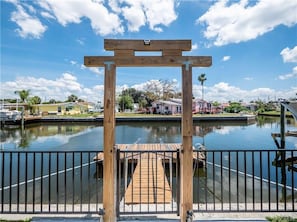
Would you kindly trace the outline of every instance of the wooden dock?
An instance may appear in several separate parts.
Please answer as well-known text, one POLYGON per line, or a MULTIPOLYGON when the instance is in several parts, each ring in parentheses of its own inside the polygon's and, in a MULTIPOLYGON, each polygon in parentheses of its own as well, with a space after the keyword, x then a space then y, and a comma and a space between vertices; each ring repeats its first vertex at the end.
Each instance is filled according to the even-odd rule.
MULTIPOLYGON (((172 169, 172 164, 177 161, 177 150, 181 148, 181 144, 172 143, 168 144, 158 143, 160 144, 117 144, 117 148, 121 151, 126 151, 124 152, 120 152, 119 161, 123 164, 125 170, 127 170, 127 164, 135 164, 135 168, 131 179, 128 185, 125 183, 125 193, 123 197, 124 204, 141 204, 172 203, 172 191, 164 169, 165 164, 171 164, 170 168, 172 169)), ((205 156, 204 152, 193 152, 193 156, 194 162, 198 163, 198 166, 205 165, 205 156)), ((97 161, 103 165, 104 159, 104 153, 100 152, 94 157, 94 161, 97 161)), ((127 172, 125 172, 125 179, 127 176, 127 172)), ((172 179, 172 172, 170 172, 170 176, 172 179)))
POLYGON ((124 200, 125 204, 137 204, 144 203, 148 204, 155 203, 170 203, 172 200, 172 192, 165 174, 161 159, 152 158, 146 155, 146 157, 142 157, 140 161, 138 161, 137 165, 134 171, 132 179, 130 182, 128 187, 125 192, 124 200))
MULTIPOLYGON (((149 144, 118 144, 116 145, 119 150, 122 151, 162 151, 159 155, 164 152, 165 156, 165 160, 169 158, 168 155, 171 151, 178 151, 176 150, 181 149, 181 144, 177 143, 164 143, 160 144, 156 143, 151 143, 149 144), (170 152, 166 153, 167 149, 170 152)), ((205 161, 205 154, 202 152, 199 153, 195 152, 193 154, 193 159, 203 162, 205 161)), ((129 155, 127 158, 127 153, 126 156, 124 152, 120 154, 120 159, 128 158, 133 159, 138 159, 140 155, 129 155)), ((95 161, 103 161, 104 159, 104 153, 100 152, 92 159, 95 161)), ((176 160, 177 156, 176 152, 172 153, 172 158, 176 160)))

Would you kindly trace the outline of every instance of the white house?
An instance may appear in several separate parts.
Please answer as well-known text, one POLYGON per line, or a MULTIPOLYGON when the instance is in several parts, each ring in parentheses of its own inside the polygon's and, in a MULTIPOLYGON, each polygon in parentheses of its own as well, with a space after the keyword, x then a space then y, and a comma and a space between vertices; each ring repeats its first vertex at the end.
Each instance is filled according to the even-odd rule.
POLYGON ((152 103, 152 112, 156 114, 163 114, 167 115, 174 114, 180 114, 182 110, 182 106, 180 102, 176 101, 171 101, 173 100, 167 101, 163 100, 159 100, 152 103))
POLYGON ((213 113, 212 106, 212 104, 211 103, 204 100, 198 99, 197 99, 193 101, 193 113, 213 113))

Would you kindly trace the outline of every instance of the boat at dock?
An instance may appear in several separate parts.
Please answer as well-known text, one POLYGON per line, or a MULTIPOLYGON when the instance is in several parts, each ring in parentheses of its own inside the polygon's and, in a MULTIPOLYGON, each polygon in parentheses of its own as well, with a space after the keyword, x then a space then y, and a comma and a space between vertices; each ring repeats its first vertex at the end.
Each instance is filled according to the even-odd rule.
POLYGON ((22 113, 19 111, 15 110, 11 110, 3 108, 1 109, 0 110, 0 120, 1 122, 12 121, 16 121, 21 120, 22 116, 22 113))

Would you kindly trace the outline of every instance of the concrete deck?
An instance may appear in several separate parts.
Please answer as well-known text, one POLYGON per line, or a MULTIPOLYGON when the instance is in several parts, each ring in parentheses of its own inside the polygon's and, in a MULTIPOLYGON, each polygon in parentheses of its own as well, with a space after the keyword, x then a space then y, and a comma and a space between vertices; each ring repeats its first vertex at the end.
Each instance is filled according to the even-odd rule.
MULTIPOLYGON (((249 221, 254 222, 262 222, 267 221, 264 217, 271 216, 269 217, 277 216, 281 216, 295 218, 297 219, 297 212, 262 213, 256 212, 254 213, 195 213, 194 216, 193 221, 198 222, 208 221, 209 222, 224 222, 228 221, 233 222, 245 222, 249 221)), ((61 222, 63 221, 68 222, 72 221, 77 222, 98 222, 102 221, 98 215, 92 214, 81 215, 81 214, 66 215, 42 214, 35 215, 29 214, 2 214, 0 217, 0 222, 2 218, 9 221, 14 221, 23 220, 27 219, 32 218, 32 222, 61 222)), ((151 221, 160 222, 179 222, 179 217, 173 214, 162 214, 160 215, 133 215, 123 216, 117 221, 134 222, 147 222, 151 221)))

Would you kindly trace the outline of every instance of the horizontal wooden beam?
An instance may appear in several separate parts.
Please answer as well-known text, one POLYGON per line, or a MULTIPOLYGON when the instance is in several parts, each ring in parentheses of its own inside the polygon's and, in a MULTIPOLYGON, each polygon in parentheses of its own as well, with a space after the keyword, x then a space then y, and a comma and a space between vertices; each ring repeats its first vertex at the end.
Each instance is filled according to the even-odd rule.
POLYGON ((212 65, 212 56, 130 56, 126 57, 108 56, 84 56, 84 65, 88 67, 103 67, 108 62, 112 62, 118 67, 162 67, 166 66, 171 67, 180 67, 185 64, 189 64, 193 67, 208 67, 212 65))
POLYGON ((191 40, 133 40, 113 39, 104 39, 104 46, 105 50, 109 51, 118 50, 124 50, 145 51, 162 51, 167 49, 171 50, 190 51, 192 47, 191 40))

